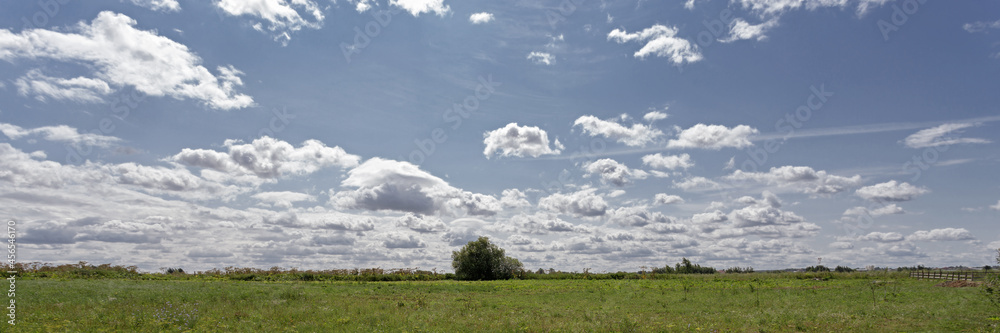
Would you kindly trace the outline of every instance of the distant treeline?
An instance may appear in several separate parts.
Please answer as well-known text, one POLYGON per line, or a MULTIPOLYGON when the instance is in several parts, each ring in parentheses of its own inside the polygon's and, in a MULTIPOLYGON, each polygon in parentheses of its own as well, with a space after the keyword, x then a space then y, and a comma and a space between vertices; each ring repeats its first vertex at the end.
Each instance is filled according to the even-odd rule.
MULTIPOLYGON (((161 268, 161 272, 140 272, 137 267, 107 264, 95 265, 82 261, 76 264, 16 263, 13 270, 19 278, 82 279, 180 280, 268 281, 273 282, 290 281, 421 281, 453 280, 455 274, 407 268, 397 269, 368 268, 364 269, 300 270, 293 268, 272 267, 268 269, 244 267, 228 267, 203 271, 190 272, 178 267, 161 268)), ((695 264, 684 258, 681 263, 635 272, 612 272, 592 273, 588 268, 581 272, 565 272, 552 269, 539 269, 535 271, 522 271, 514 278, 548 280, 571 279, 611 280, 650 279, 671 279, 683 274, 694 274, 709 275, 718 273, 716 269, 695 264)), ((834 270, 821 266, 809 267, 808 272, 755 272, 752 267, 733 267, 723 271, 733 278, 744 275, 748 278, 761 276, 804 279, 865 278, 872 274, 895 274, 906 276, 907 267, 900 267, 896 273, 890 273, 885 270, 865 273, 839 266, 834 270)), ((4 278, 11 276, 4 269, 0 275, 4 278)))

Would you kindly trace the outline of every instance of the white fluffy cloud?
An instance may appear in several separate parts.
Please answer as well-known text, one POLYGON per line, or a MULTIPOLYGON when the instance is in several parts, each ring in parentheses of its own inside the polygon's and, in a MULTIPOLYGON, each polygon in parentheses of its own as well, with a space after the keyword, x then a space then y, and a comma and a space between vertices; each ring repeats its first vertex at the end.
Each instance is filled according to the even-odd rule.
POLYGON ((348 0, 349 3, 351 3, 355 4, 355 10, 360 13, 362 13, 366 11, 371 8, 373 3, 375 3, 374 0, 348 0))
POLYGON ((904 236, 896 232, 872 232, 870 233, 859 237, 858 239, 862 241, 871 241, 885 243, 896 242, 900 242, 904 240, 904 236))
POLYGON ((399 225, 420 233, 431 233, 442 232, 447 228, 443 221, 439 218, 434 216, 424 216, 411 213, 407 213, 397 219, 397 224, 399 225))
POLYGON ((741 148, 752 146, 749 137, 760 132, 756 129, 742 124, 732 128, 720 125, 706 125, 700 123, 687 129, 683 129, 677 128, 678 133, 677 138, 669 141, 667 146, 671 148, 696 148, 717 150, 728 147, 741 148))
POLYGON ((658 153, 651 155, 646 155, 642 157, 643 164, 655 169, 663 169, 674 170, 680 168, 685 169, 695 166, 689 154, 673 155, 663 155, 658 153))
POLYGON ((630 207, 620 207, 616 209, 609 210, 607 214, 609 222, 617 225, 629 227, 641 227, 655 223, 672 223, 676 220, 659 212, 650 212, 646 206, 632 206, 630 207))
POLYGON ((536 51, 531 51, 525 58, 529 60, 535 64, 542 65, 551 65, 555 63, 555 56, 549 53, 536 51))
POLYGON ((605 158, 588 163, 582 166, 587 176, 594 175, 599 175, 603 182, 609 183, 620 187, 631 183, 632 179, 645 179, 646 173, 641 170, 632 170, 626 166, 614 160, 605 158))
POLYGON ((644 58, 650 55, 654 55, 658 57, 667 57, 674 64, 679 65, 685 63, 691 63, 699 61, 703 58, 698 46, 683 38, 676 37, 678 30, 675 28, 657 24, 638 32, 628 33, 624 30, 620 29, 615 29, 608 34, 607 39, 621 44, 629 42, 635 42, 646 43, 642 48, 634 53, 634 57, 639 58, 644 58))
POLYGON ((26 75, 19 78, 15 81, 19 94, 23 96, 34 96, 37 100, 45 102, 49 99, 83 103, 98 103, 104 101, 104 97, 114 91, 104 80, 83 77, 79 77, 67 79, 50 77, 45 75, 38 69, 33 69, 28 71, 26 75))
POLYGON ((691 220, 702 233, 703 237, 714 239, 722 239, 755 235, 767 238, 797 238, 814 236, 822 229, 818 225, 808 222, 802 217, 792 212, 781 209, 782 204, 780 199, 770 192, 764 191, 760 198, 745 197, 738 200, 748 206, 732 210, 728 215, 718 210, 707 213, 695 214, 691 220))
POLYGON ((721 187, 719 184, 709 179, 704 177, 697 176, 695 177, 689 177, 682 180, 678 182, 676 181, 674 182, 674 186, 683 190, 688 191, 703 189, 713 189, 721 187))
POLYGON ((260 201, 266 204, 281 208, 291 208, 295 202, 308 201, 315 201, 316 197, 308 194, 288 191, 278 191, 274 192, 262 192, 252 195, 251 197, 260 201))
POLYGON ((601 216, 605 214, 608 209, 608 205, 604 198, 595 194, 596 189, 586 189, 568 194, 556 193, 540 199, 538 204, 539 208, 545 209, 550 211, 573 215, 579 217, 586 217, 601 216))
POLYGON ((921 251, 920 251, 918 247, 913 244, 909 242, 899 242, 893 244, 890 246, 880 246, 879 248, 887 255, 895 257, 923 257, 927 254, 921 251))
POLYGON ((422 170, 412 163, 376 158, 371 158, 348 172, 348 177, 340 184, 357 189, 348 191, 342 191, 331 196, 330 202, 334 207, 342 209, 358 209, 374 211, 384 210, 422 214, 443 214, 456 215, 462 212, 473 215, 489 216, 494 215, 501 210, 501 201, 491 196, 464 191, 450 186, 445 181, 422 170))
POLYGON ((643 119, 649 122, 652 122, 665 119, 668 118, 669 115, 663 112, 657 111, 653 111, 646 113, 643 117, 643 119))
POLYGON ((249 144, 245 144, 237 140, 226 140, 223 145, 228 149, 228 153, 202 149, 184 149, 179 153, 169 158, 169 160, 191 166, 205 168, 233 174, 252 174, 262 178, 276 178, 280 176, 292 174, 299 175, 309 174, 326 167, 335 167, 348 168, 358 165, 360 157, 346 153, 341 147, 329 147, 317 140, 306 140, 299 149, 294 147, 289 143, 265 136, 255 140, 249 144))
POLYGON ((865 207, 861 206, 848 209, 842 215, 849 216, 857 216, 870 215, 874 217, 897 214, 902 214, 906 213, 903 209, 895 204, 891 204, 871 210, 865 207))
POLYGON ((1000 211, 1000 200, 998 200, 997 204, 992 206, 989 206, 990 209, 1000 211))
POLYGON ((584 233, 589 232, 589 229, 583 226, 578 226, 558 218, 557 216, 553 216, 545 213, 538 213, 531 215, 521 213, 510 218, 510 222, 515 225, 518 231, 522 233, 533 234, 544 234, 566 232, 577 232, 584 233))
MULTIPOLYGON (((266 29, 272 33, 275 40, 286 44, 290 38, 290 33, 300 30, 304 27, 319 29, 322 25, 324 16, 317 3, 311 0, 219 0, 214 4, 228 14, 235 16, 246 16, 255 17, 269 24, 266 29), (313 17, 311 21, 304 18, 300 11, 313 17)), ((260 22, 253 25, 254 29, 262 32, 266 30, 260 22)))
POLYGON ((526 198, 526 194, 518 189, 504 189, 502 193, 500 201, 502 206, 506 208, 520 208, 532 206, 531 205, 526 198))
POLYGON ((662 131, 645 124, 633 124, 629 128, 613 120, 603 120, 591 115, 586 115, 580 117, 574 121, 574 126, 580 126, 587 135, 594 136, 602 136, 630 146, 643 146, 654 141, 663 135, 662 131))
POLYGON ((36 135, 47 141, 60 142, 68 143, 77 146, 85 146, 108 147, 123 140, 116 137, 102 135, 94 133, 79 133, 77 129, 66 125, 46 126, 30 129, 25 129, 16 125, 5 123, 0 123, 0 133, 2 133, 11 139, 17 140, 23 137, 36 135))
POLYGON ((817 194, 832 194, 841 192, 853 187, 861 185, 862 180, 860 175, 849 177, 830 175, 824 170, 817 171, 807 166, 784 166, 780 167, 773 167, 767 172, 745 172, 741 170, 737 170, 724 178, 735 181, 752 181, 782 187, 791 187, 799 189, 804 193, 817 194))
POLYGON ((726 38, 720 39, 720 42, 728 43, 740 40, 748 40, 755 39, 758 41, 766 39, 765 33, 772 28, 776 27, 778 24, 778 19, 771 19, 765 22, 755 25, 750 24, 742 18, 736 18, 730 25, 730 30, 729 34, 726 38))
POLYGON ((977 126, 977 124, 971 123, 953 123, 951 124, 944 124, 939 126, 918 131, 904 139, 905 145, 910 148, 923 148, 959 144, 985 144, 992 142, 986 139, 972 138, 944 137, 949 134, 967 128, 977 126))
POLYGON ((892 180, 887 182, 860 188, 855 192, 857 196, 868 200, 879 201, 892 201, 896 202, 903 201, 909 201, 916 197, 931 192, 928 189, 911 185, 905 182, 901 183, 892 180))
POLYGON ((201 65, 201 59, 185 46, 150 31, 139 30, 134 27, 136 21, 125 15, 105 11, 100 13, 90 24, 80 23, 73 28, 78 33, 72 33, 39 29, 31 29, 15 34, 5 29, 0 29, 0 59, 10 61, 17 59, 49 59, 66 62, 83 63, 94 70, 96 78, 57 79, 39 76, 33 79, 30 74, 24 78, 25 92, 45 95, 51 97, 55 95, 75 96, 77 102, 98 98, 103 91, 103 82, 114 88, 133 86, 139 91, 151 96, 168 96, 178 99, 192 99, 200 101, 214 109, 236 109, 253 105, 253 100, 250 96, 238 93, 235 88, 242 85, 241 72, 230 66, 219 66, 217 76, 201 65))
POLYGON ((769 192, 764 192, 760 200, 755 199, 752 205, 739 209, 733 210, 729 215, 729 220, 733 221, 734 226, 739 227, 751 227, 771 225, 788 225, 793 223, 804 222, 804 218, 793 213, 781 210, 781 202, 776 196, 769 192))
POLYGON ((494 20, 494 17, 492 13, 484 12, 475 13, 470 15, 469 20, 472 24, 482 24, 490 22, 494 20))
POLYGON ((418 16, 423 13, 433 13, 441 17, 442 17, 451 12, 450 6, 444 4, 444 0, 389 0, 390 5, 397 6, 405 10, 414 16, 418 16))
POLYGON ((975 237, 967 230, 963 228, 944 228, 940 229, 935 229, 927 231, 921 230, 915 232, 911 235, 907 237, 907 240, 914 241, 962 241, 975 239, 975 237))
POLYGON ((678 203, 683 203, 684 199, 679 196, 675 195, 670 195, 663 193, 658 193, 654 195, 654 205, 666 205, 678 203))
POLYGON ((484 143, 486 146, 483 153, 488 159, 496 153, 502 157, 508 156, 523 157, 527 156, 534 157, 545 155, 558 155, 564 147, 559 142, 557 138, 554 143, 554 150, 550 145, 549 139, 546 132, 538 127, 530 126, 520 126, 516 123, 510 123, 502 128, 484 133, 484 143))
POLYGON ((396 233, 391 233, 383 243, 386 248, 395 249, 420 248, 423 248, 427 246, 425 242, 418 238, 413 235, 408 235, 396 233))
POLYGON ((833 242, 828 245, 831 248, 843 250, 847 250, 855 248, 854 247, 853 243, 849 242, 839 241, 835 242, 833 242))
POLYGON ((150 9, 155 11, 172 12, 179 12, 181 8, 177 0, 131 0, 131 3, 138 6, 150 9))

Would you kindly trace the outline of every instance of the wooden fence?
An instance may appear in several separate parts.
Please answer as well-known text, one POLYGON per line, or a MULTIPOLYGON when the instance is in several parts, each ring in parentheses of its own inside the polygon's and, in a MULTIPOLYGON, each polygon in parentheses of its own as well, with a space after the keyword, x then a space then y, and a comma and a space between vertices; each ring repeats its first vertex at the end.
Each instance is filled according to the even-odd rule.
POLYGON ((984 281, 986 274, 985 272, 954 272, 932 271, 917 271, 909 273, 911 278, 932 279, 958 280, 971 281, 984 281))

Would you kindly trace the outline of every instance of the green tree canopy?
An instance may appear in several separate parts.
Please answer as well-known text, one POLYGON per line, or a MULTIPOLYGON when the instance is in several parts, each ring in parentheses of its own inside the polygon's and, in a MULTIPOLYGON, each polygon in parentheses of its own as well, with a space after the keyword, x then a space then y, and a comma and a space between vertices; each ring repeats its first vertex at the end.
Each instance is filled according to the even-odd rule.
POLYGON ((488 237, 480 237, 475 241, 471 241, 458 251, 454 251, 452 256, 456 279, 461 280, 488 280, 509 279, 514 277, 522 272, 524 266, 516 259, 505 256, 505 251, 489 241, 488 237))

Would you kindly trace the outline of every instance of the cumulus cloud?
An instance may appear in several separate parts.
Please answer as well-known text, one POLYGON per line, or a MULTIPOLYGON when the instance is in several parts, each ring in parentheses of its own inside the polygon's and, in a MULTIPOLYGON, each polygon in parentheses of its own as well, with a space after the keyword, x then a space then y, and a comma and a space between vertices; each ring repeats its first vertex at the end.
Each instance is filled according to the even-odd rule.
POLYGON ((309 174, 323 168, 330 167, 350 168, 358 165, 360 157, 346 153, 341 147, 328 147, 323 143, 317 140, 308 140, 302 143, 301 147, 296 148, 287 142, 265 136, 254 140, 249 145, 238 140, 226 140, 223 145, 228 149, 227 153, 211 150, 186 148, 168 160, 191 166, 215 170, 222 172, 237 174, 252 174, 262 178, 275 178, 285 175, 300 175, 309 174))
POLYGON ((706 0, 687 0, 684 4, 684 8, 689 10, 693 10, 695 6, 695 2, 698 1, 708 1, 706 0))
POLYGON ((441 219, 433 216, 424 216, 411 213, 407 213, 397 219, 397 224, 399 225, 420 233, 435 233, 444 231, 447 227, 441 219))
POLYGON ((610 32, 606 38, 610 41, 614 41, 620 44, 631 42, 646 43, 643 47, 634 53, 634 57, 639 58, 644 58, 651 55, 659 57, 667 57, 673 64, 680 65, 686 62, 687 63, 699 62, 703 58, 698 46, 683 38, 676 37, 678 30, 675 28, 657 24, 638 32, 628 33, 624 30, 620 29, 616 29, 610 32))
POLYGON ((371 158, 348 172, 348 176, 340 185, 357 189, 338 192, 331 196, 330 203, 335 207, 343 209, 359 209, 375 211, 387 210, 420 214, 455 214, 462 212, 469 214, 486 216, 495 215, 501 208, 500 201, 491 196, 465 191, 452 187, 448 183, 410 163, 379 158, 371 158))
POLYGON ((767 172, 745 172, 741 170, 737 170, 724 178, 735 181, 752 181, 782 187, 791 187, 800 189, 802 193, 821 194, 832 194, 841 192, 853 187, 861 185, 862 181, 860 174, 850 177, 831 175, 824 171, 817 171, 807 166, 784 166, 780 167, 773 167, 767 172))
POLYGON ((77 146, 93 146, 106 148, 123 140, 119 139, 120 138, 93 133, 79 133, 77 129, 66 125, 46 126, 30 129, 25 129, 16 125, 5 123, 0 123, 0 133, 2 133, 11 139, 17 140, 27 136, 38 136, 47 141, 68 143, 77 146))
POLYGON ((760 200, 755 199, 750 206, 734 210, 728 215, 729 219, 733 221, 734 226, 739 227, 750 227, 770 225, 787 225, 800 222, 804 222, 805 219, 799 216, 794 213, 781 210, 781 202, 774 194, 764 191, 760 200))
POLYGON ((752 135, 759 134, 758 130, 742 124, 732 128, 720 125, 706 125, 700 123, 687 129, 675 128, 678 132, 677 139, 670 140, 667 146, 670 148, 696 148, 717 150, 728 147, 737 148, 743 148, 753 145, 748 138, 752 135))
POLYGON ((684 179, 680 181, 674 181, 674 187, 679 188, 685 191, 695 191, 700 190, 715 189, 721 186, 716 182, 704 177, 697 176, 695 177, 689 177, 684 179))
POLYGON ((604 215, 608 209, 608 203, 600 196, 595 194, 596 189, 586 189, 568 194, 556 193, 546 197, 541 198, 538 205, 540 208, 559 213, 568 214, 579 217, 591 217, 604 215))
POLYGON ((646 224, 645 229, 658 234, 663 234, 684 233, 688 231, 688 227, 683 224, 670 222, 672 223, 658 223, 646 224))
POLYGON ((243 73, 230 66, 217 67, 217 76, 201 65, 201 58, 189 51, 187 47, 150 31, 139 30, 134 27, 136 21, 125 15, 105 11, 100 13, 90 24, 80 22, 73 29, 78 33, 71 33, 32 28, 16 34, 0 28, 0 59, 10 61, 23 58, 30 59, 45 59, 84 64, 95 71, 95 78, 58 79, 40 76, 33 78, 30 74, 23 78, 25 92, 52 97, 56 95, 72 96, 77 101, 94 101, 103 91, 103 82, 114 88, 134 86, 136 90, 151 96, 168 96, 178 99, 195 99, 214 109, 237 109, 253 105, 253 100, 250 96, 236 92, 236 88, 243 84, 239 76, 243 73))
POLYGON ((859 236, 858 240, 865 241, 871 241, 885 243, 896 242, 900 242, 904 240, 904 236, 899 233, 895 232, 872 232, 866 235, 859 236))
POLYGON ((752 25, 743 19, 741 18, 736 18, 730 25, 729 35, 725 38, 718 40, 721 42, 728 43, 740 40, 749 40, 754 39, 758 41, 766 39, 765 33, 772 28, 778 25, 778 19, 772 19, 756 25, 752 25))
POLYGON ((483 153, 488 159, 494 155, 498 155, 502 157, 510 156, 521 157, 529 156, 536 157, 544 155, 559 155, 564 147, 556 138, 554 144, 554 148, 550 146, 549 138, 546 132, 538 127, 530 126, 520 126, 516 123, 510 123, 502 128, 484 133, 484 143, 486 146, 483 153))
POLYGON ((45 75, 38 69, 33 69, 28 71, 26 75, 19 78, 14 82, 18 89, 18 93, 22 96, 32 96, 43 103, 49 99, 62 100, 79 103, 99 103, 104 101, 104 97, 114 91, 105 80, 81 77, 67 79, 50 77, 45 75))
POLYGON ((841 241, 836 241, 838 242, 833 242, 829 244, 830 249, 831 248, 844 250, 853 249, 854 247, 853 243, 841 241))
POLYGON ((585 233, 590 231, 588 227, 578 226, 543 212, 540 212, 532 215, 521 213, 510 218, 510 222, 516 226, 518 232, 530 234, 543 234, 567 232, 578 232, 585 233))
POLYGON ((656 169, 665 169, 674 170, 680 168, 686 169, 695 166, 689 154, 673 155, 663 155, 658 153, 651 155, 646 155, 642 157, 643 164, 656 169))
POLYGON ((587 135, 594 136, 602 136, 606 138, 615 140, 628 146, 643 146, 654 141, 663 135, 662 131, 645 124, 633 124, 629 128, 623 125, 614 120, 603 120, 591 115, 586 115, 580 117, 574 121, 574 126, 580 126, 587 135))
POLYGON ((146 8, 152 10, 156 11, 171 12, 179 12, 181 8, 177 0, 130 0, 134 5, 146 8))
POLYGON ((551 65, 555 63, 555 56, 549 53, 536 51, 533 51, 528 54, 526 58, 535 64, 542 65, 551 65))
MULTIPOLYGON (((290 38, 290 33, 300 30, 304 27, 318 29, 322 26, 324 16, 317 3, 311 0, 220 0, 214 3, 225 13, 235 16, 250 16, 261 20, 267 24, 266 30, 272 33, 274 40, 286 44, 290 38), (307 12, 313 19, 308 20, 302 16, 307 12)), ((253 25, 253 29, 264 32, 265 28, 262 23, 258 22, 253 25)))
POLYGON ((665 119, 668 118, 669 115, 663 112, 657 111, 653 111, 646 113, 643 117, 643 119, 649 122, 652 122, 665 119))
POLYGON ((902 214, 906 213, 902 208, 898 206, 894 203, 895 204, 891 204, 871 210, 867 209, 866 207, 860 206, 848 209, 842 215, 849 216, 857 216, 870 215, 874 217, 897 214, 902 214))
POLYGON ((676 222, 674 218, 665 215, 659 212, 650 212, 646 206, 632 206, 630 207, 621 207, 608 211, 607 216, 610 223, 628 227, 642 227, 654 223, 671 223, 676 222))
POLYGON ((302 226, 314 228, 343 231, 353 231, 357 232, 370 231, 375 229, 376 221, 373 217, 338 213, 328 213, 315 218, 307 219, 302 226))
POLYGON ((199 177, 182 168, 173 169, 156 166, 149 166, 132 163, 123 163, 112 165, 101 165, 101 171, 119 184, 135 186, 154 194, 164 194, 200 200, 213 199, 231 200, 234 196, 250 190, 231 185, 227 186, 216 182, 199 177))
POLYGON ((444 0, 389 0, 390 5, 397 6, 405 10, 416 17, 423 13, 433 13, 441 17, 443 17, 451 12, 450 6, 444 4, 444 0))
POLYGON ((526 198, 526 194, 518 189, 504 189, 502 193, 500 201, 502 206, 505 208, 520 208, 532 206, 531 205, 526 198))
POLYGON ((806 222, 804 218, 792 212, 781 209, 782 204, 780 199, 772 193, 764 191, 760 198, 746 197, 738 200, 748 206, 732 210, 728 215, 718 210, 707 213, 695 214, 691 219, 695 227, 702 232, 701 236, 712 239, 722 239, 755 235, 767 238, 797 238, 814 236, 822 229, 817 224, 806 222))
POLYGON ((887 182, 860 188, 854 193, 860 197, 868 200, 879 201, 894 201, 892 202, 909 201, 916 197, 931 192, 928 189, 915 186, 905 182, 899 183, 893 180, 887 182))
POLYGON ((417 248, 421 248, 426 247, 426 243, 422 240, 417 238, 412 235, 408 235, 393 233, 388 235, 386 240, 383 243, 386 248, 395 249, 417 248))
POLYGON ((1000 200, 998 200, 997 204, 992 206, 989 206, 990 209, 1000 211, 1000 200))
POLYGON ((469 20, 472 24, 482 24, 490 22, 494 20, 494 16, 492 13, 484 12, 476 13, 470 15, 469 20))
POLYGON ((939 126, 918 131, 904 139, 904 144, 910 148, 921 148, 934 147, 958 144, 985 144, 990 143, 993 141, 979 138, 969 138, 945 137, 950 133, 955 132, 959 132, 963 129, 980 125, 973 123, 952 123, 950 124, 944 124, 939 126))
POLYGON ((967 230, 963 228, 944 228, 940 229, 933 229, 928 231, 920 230, 907 237, 906 239, 912 241, 962 241, 975 239, 975 237, 967 230))
POLYGON ((586 176, 595 175, 599 175, 603 182, 612 184, 621 187, 631 183, 632 179, 644 179, 647 175, 640 170, 631 170, 626 166, 612 159, 605 158, 585 164, 582 168, 586 172, 586 176))
POLYGON ((295 202, 308 201, 315 201, 316 197, 308 194, 288 191, 277 191, 275 192, 260 192, 253 195, 251 197, 258 200, 263 203, 272 206, 282 208, 291 208, 295 202))
POLYGON ((654 205, 666 205, 678 203, 683 203, 684 199, 679 196, 675 195, 670 195, 663 193, 657 193, 654 197, 654 205))
POLYGON ((923 257, 927 255, 918 249, 914 244, 908 242, 900 242, 883 248, 883 252, 887 255, 895 257, 923 257))

